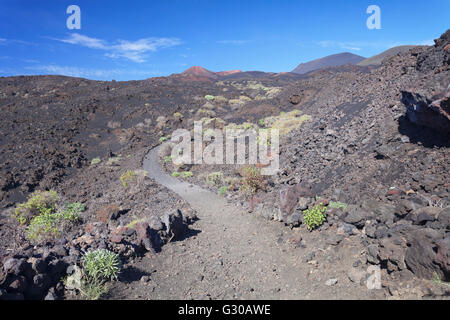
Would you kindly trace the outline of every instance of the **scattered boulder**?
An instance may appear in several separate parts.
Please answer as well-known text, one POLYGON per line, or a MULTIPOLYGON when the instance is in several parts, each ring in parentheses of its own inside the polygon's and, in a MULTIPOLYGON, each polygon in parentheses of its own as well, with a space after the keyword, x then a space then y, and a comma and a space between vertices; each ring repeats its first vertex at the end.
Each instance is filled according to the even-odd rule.
POLYGON ((164 214, 161 218, 162 223, 165 224, 167 237, 169 237, 169 242, 173 239, 178 240, 185 234, 187 228, 184 222, 182 213, 178 208, 175 212, 169 213, 164 214))
POLYGON ((438 273, 443 278, 445 275, 440 266, 435 263, 437 254, 434 250, 437 245, 436 243, 439 239, 439 234, 434 230, 427 228, 422 228, 410 232, 408 236, 408 247, 405 254, 405 262, 409 269, 418 277, 428 279, 432 279, 434 272, 438 273))
MULTIPOLYGON (((313 197, 312 190, 311 192, 311 187, 305 184, 295 184, 297 185, 290 186, 279 190, 279 208, 278 221, 287 221, 287 218, 295 212, 293 211, 297 208, 300 198, 309 197, 313 197)), ((303 202, 307 200, 302 199, 302 202, 301 206, 304 207, 305 205, 303 202)))
POLYGON ((347 208, 347 213, 343 219, 346 223, 354 225, 359 229, 363 228, 367 220, 369 220, 374 215, 372 213, 368 211, 358 207, 354 205, 349 205, 347 208))
POLYGON ((446 237, 446 238, 438 241, 437 244, 437 252, 433 262, 437 263, 440 267, 443 272, 445 282, 446 281, 450 280, 450 237, 446 237))
POLYGON ((402 101, 405 105, 407 109, 407 116, 410 121, 418 125, 425 126, 443 133, 446 134, 450 132, 450 92, 446 93, 444 98, 434 101, 418 93, 414 92, 402 91, 402 101))
POLYGON ((379 253, 378 255, 380 260, 386 267, 389 272, 397 271, 401 270, 406 269, 405 259, 406 241, 400 237, 396 237, 392 238, 384 238, 379 241, 379 253))

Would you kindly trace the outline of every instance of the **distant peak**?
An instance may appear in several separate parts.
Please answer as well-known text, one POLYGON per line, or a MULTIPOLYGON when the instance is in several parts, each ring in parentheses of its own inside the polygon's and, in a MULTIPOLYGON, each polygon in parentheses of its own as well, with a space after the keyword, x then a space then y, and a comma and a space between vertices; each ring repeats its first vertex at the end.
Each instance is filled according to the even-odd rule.
POLYGON ((220 77, 242 72, 241 70, 234 70, 215 72, 209 70, 200 66, 194 66, 186 70, 181 73, 182 75, 192 77, 196 77, 212 79, 216 79, 220 77))
POLYGON ((344 52, 342 53, 334 54, 317 59, 307 62, 299 64, 292 72, 299 74, 304 74, 316 70, 323 69, 321 68, 340 66, 349 64, 354 65, 364 60, 365 58, 361 56, 348 52, 344 52))
POLYGON ((188 69, 181 73, 184 74, 190 74, 207 73, 215 73, 213 72, 208 70, 200 66, 194 66, 188 69))

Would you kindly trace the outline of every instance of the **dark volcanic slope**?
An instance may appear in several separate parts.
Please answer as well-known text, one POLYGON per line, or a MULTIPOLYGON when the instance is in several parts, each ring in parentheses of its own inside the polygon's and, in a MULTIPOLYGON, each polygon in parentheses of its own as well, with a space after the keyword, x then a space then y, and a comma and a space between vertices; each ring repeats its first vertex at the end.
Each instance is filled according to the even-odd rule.
POLYGON ((403 46, 399 46, 391 48, 381 53, 366 59, 358 63, 357 65, 360 66, 381 65, 381 64, 384 59, 400 53, 404 53, 409 51, 411 49, 416 47, 418 46, 410 45, 407 45, 403 46))
POLYGON ((328 56, 318 59, 304 63, 299 64, 292 72, 299 74, 304 74, 309 72, 327 67, 338 66, 349 64, 356 64, 364 60, 366 58, 350 53, 339 53, 341 54, 336 54, 328 56))
MULTIPOLYGON (((154 78, 142 81, 114 82, 92 81, 84 79, 56 76, 24 76, 0 78, 0 106, 2 114, 0 121, 0 201, 3 207, 12 205, 17 201, 22 201, 25 195, 37 189, 49 189, 57 185, 66 178, 87 166, 94 157, 109 157, 110 153, 130 152, 149 145, 179 126, 183 126, 189 118, 194 117, 191 113, 205 105, 205 95, 222 96, 226 99, 238 99, 245 90, 247 95, 257 94, 258 90, 246 90, 236 85, 241 81, 245 88, 246 80, 239 79, 223 88, 212 81, 192 81, 183 77, 168 77, 154 78), (177 111, 185 116, 180 119, 172 117, 177 111), (166 117, 167 123, 161 125, 162 121, 159 117, 166 117)), ((266 85, 276 87, 286 86, 293 78, 289 77, 267 77, 263 79, 266 85)))

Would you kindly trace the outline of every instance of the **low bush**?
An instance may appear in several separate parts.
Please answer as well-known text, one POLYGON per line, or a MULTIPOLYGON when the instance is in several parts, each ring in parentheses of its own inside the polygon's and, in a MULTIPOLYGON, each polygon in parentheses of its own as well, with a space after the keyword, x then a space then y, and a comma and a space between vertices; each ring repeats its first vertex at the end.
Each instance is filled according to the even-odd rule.
POLYGON ((87 253, 83 258, 83 269, 87 277, 91 279, 106 280, 117 280, 119 274, 121 270, 122 266, 119 256, 117 254, 105 249, 97 249, 87 253))
POLYGON ((19 205, 15 208, 14 214, 15 218, 22 224, 28 224, 32 218, 39 215, 47 213, 52 213, 56 211, 58 199, 58 195, 55 191, 51 190, 49 191, 36 191, 32 193, 29 197, 27 202, 19 205))
POLYGON ((212 186, 216 186, 222 184, 223 174, 222 172, 212 172, 206 176, 206 181, 208 185, 212 186))
POLYGON ((80 291, 84 298, 90 300, 97 300, 99 299, 108 292, 108 286, 106 281, 111 280, 117 280, 122 268, 122 264, 119 255, 108 250, 104 249, 98 249, 93 251, 86 253, 82 262, 83 267, 80 291))
POLYGON ((326 219, 326 207, 323 206, 323 204, 317 204, 317 205, 311 208, 304 211, 303 212, 304 223, 305 223, 307 227, 310 231, 318 227, 323 224, 323 223, 326 219))
POLYGON ((79 221, 79 214, 85 210, 85 206, 80 203, 69 203, 62 207, 58 208, 58 194, 54 191, 36 191, 30 195, 28 201, 25 203, 18 205, 14 212, 15 218, 22 224, 27 226, 26 233, 28 239, 37 241, 54 238, 59 236, 67 225, 79 221))
POLYGON ((164 160, 165 164, 166 163, 172 162, 173 158, 173 156, 167 156, 164 160))
POLYGON ((101 163, 101 159, 98 157, 94 158, 91 160, 91 165, 96 165, 100 163, 101 163))
POLYGON ((219 188, 218 194, 222 196, 226 194, 228 192, 228 188, 227 186, 223 186, 219 188))
POLYGON ((70 203, 65 205, 65 207, 61 209, 56 212, 46 212, 34 217, 30 222, 27 231, 27 237, 31 240, 39 241, 48 238, 55 238, 60 236, 65 226, 68 224, 76 223, 80 219, 79 214, 85 210, 85 206, 80 203, 70 203))
POLYGON ((255 194, 259 189, 264 189, 265 185, 265 181, 258 168, 254 166, 245 166, 241 171, 242 181, 241 190, 244 194, 251 195, 255 194))
POLYGON ((265 188, 265 179, 261 174, 260 169, 254 166, 245 166, 241 171, 242 180, 241 182, 240 191, 248 197, 249 201, 249 211, 253 213, 254 195, 258 190, 265 188))
POLYGON ((120 180, 121 180, 123 185, 126 190, 127 188, 129 183, 135 180, 136 174, 134 171, 128 170, 126 172, 121 175, 120 180))
POLYGON ((188 178, 193 177, 193 173, 190 171, 183 171, 185 172, 181 172, 181 176, 184 178, 188 178))

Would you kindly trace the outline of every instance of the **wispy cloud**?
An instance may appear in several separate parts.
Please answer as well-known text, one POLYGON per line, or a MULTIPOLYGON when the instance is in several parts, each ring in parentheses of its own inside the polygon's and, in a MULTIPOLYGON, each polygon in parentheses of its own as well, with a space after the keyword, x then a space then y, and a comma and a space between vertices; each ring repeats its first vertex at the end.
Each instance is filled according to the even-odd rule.
POLYGON ((76 33, 72 33, 67 39, 54 39, 62 42, 87 47, 93 49, 105 51, 105 56, 116 59, 117 58, 124 58, 139 63, 145 62, 147 57, 147 52, 155 52, 161 49, 179 45, 183 42, 177 38, 161 38, 153 37, 140 39, 136 41, 121 40, 120 39, 111 44, 104 40, 90 37, 76 33))
POLYGON ((161 72, 157 71, 134 70, 122 69, 97 69, 74 67, 69 66, 47 65, 28 66, 26 69, 38 72, 41 72, 45 74, 60 75, 75 77, 78 77, 94 79, 109 79, 123 75, 131 75, 147 77, 161 75, 161 72))
POLYGON ((93 38, 76 33, 72 33, 69 38, 65 39, 57 39, 55 40, 60 40, 61 42, 79 45, 94 49, 98 49, 107 50, 108 48, 104 41, 99 39, 93 38))
POLYGON ((0 44, 5 45, 13 44, 30 45, 35 45, 37 44, 28 41, 13 39, 0 38, 0 44))
POLYGON ((326 40, 322 40, 324 41, 319 41, 317 44, 322 47, 327 48, 332 47, 336 47, 345 50, 355 51, 359 51, 363 48, 361 47, 374 46, 378 46, 374 43, 364 42, 346 42, 338 41, 326 40))
POLYGON ((250 40, 221 40, 217 41, 217 43, 222 44, 223 44, 240 45, 245 44, 250 42, 250 40))

